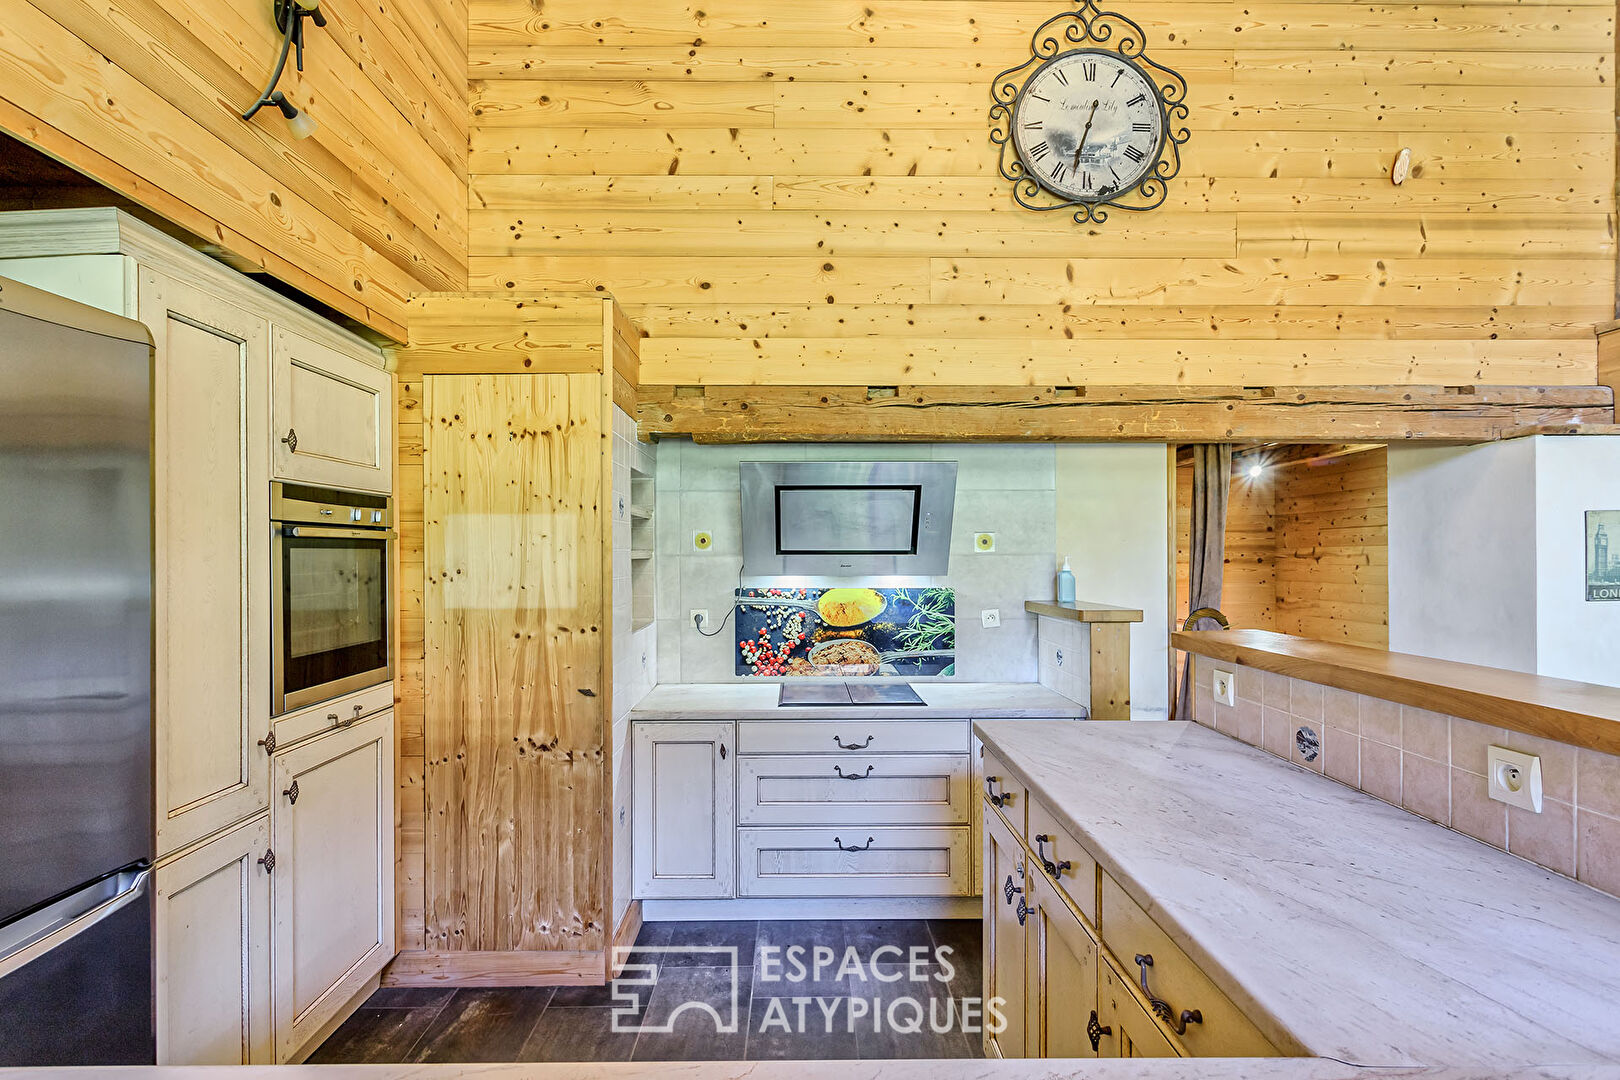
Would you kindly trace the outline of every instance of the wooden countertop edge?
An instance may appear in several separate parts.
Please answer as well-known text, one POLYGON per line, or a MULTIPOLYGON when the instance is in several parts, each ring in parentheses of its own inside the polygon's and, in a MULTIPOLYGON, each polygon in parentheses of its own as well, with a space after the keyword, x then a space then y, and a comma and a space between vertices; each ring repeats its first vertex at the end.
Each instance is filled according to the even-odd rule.
POLYGON ((1212 659, 1250 667, 1606 753, 1620 755, 1620 689, 1362 647, 1305 639, 1264 630, 1172 632, 1172 648, 1212 659))
POLYGON ((1078 622, 1116 622, 1121 623, 1142 622, 1145 617, 1142 610, 1088 602, 1067 603, 1054 601, 1038 601, 1028 600, 1024 605, 1026 612, 1042 616, 1072 620, 1078 622))

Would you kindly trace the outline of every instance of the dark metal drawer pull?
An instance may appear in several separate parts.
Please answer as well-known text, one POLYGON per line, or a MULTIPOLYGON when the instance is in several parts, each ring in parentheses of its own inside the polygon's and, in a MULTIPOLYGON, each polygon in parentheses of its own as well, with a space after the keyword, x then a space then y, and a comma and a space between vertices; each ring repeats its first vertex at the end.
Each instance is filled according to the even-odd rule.
POLYGON ((299 795, 299 787, 298 782, 295 778, 288 789, 284 789, 282 794, 288 798, 290 804, 296 805, 299 795))
POLYGON ((1034 909, 1027 904, 1026 898, 1021 896, 1018 901, 1016 912, 1020 926, 1025 925, 1028 915, 1032 913, 1034 909))
POLYGON ((987 796, 990 802, 997 807, 1001 807, 1010 804, 1014 795, 1010 792, 997 793, 994 788, 1000 781, 1000 777, 986 777, 985 781, 987 796))
POLYGON ((1151 954, 1135 954, 1135 961, 1140 969, 1140 986, 1143 993, 1148 999, 1153 1012, 1170 1027, 1177 1036, 1185 1035, 1189 1023, 1203 1023, 1201 1010, 1183 1010, 1177 1020, 1171 1006, 1165 1001, 1154 996, 1149 988, 1147 972, 1154 962, 1151 954))
POLYGON ((1094 1008, 1090 1014, 1086 1029, 1094 1053, 1099 1050, 1101 1037, 1105 1035, 1112 1035, 1112 1027, 1100 1025, 1098 1012, 1094 1008))
POLYGON ((874 840, 870 835, 863 846, 846 846, 842 844, 840 837, 835 837, 835 844, 839 850, 847 852, 855 852, 868 850, 872 847, 874 840))
POLYGON ((869 747, 873 741, 874 736, 869 733, 864 742, 860 744, 843 744, 840 736, 835 734, 834 739, 835 743, 840 749, 847 750, 860 750, 869 747))
POLYGON ((1014 885, 1012 875, 1008 874, 1003 887, 1003 892, 1006 902, 1010 905, 1013 901, 1014 896, 1023 892, 1022 887, 1014 885))
POLYGON ((1036 835, 1037 849, 1037 854, 1046 873, 1050 877, 1057 879, 1064 872, 1072 869, 1072 863, 1067 860, 1055 862, 1047 857, 1044 851, 1044 844, 1048 842, 1056 843, 1051 836, 1046 834, 1036 835))
POLYGON ((862 780, 868 777, 872 773, 874 766, 870 763, 863 774, 843 774, 840 766, 834 765, 835 773, 841 778, 847 780, 862 780))

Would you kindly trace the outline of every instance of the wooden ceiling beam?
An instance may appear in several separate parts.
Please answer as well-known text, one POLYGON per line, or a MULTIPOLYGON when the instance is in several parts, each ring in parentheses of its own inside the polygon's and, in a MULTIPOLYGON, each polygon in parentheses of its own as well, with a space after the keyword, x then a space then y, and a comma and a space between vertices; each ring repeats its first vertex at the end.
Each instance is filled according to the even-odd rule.
POLYGON ((1130 386, 695 386, 643 385, 636 391, 640 437, 689 436, 700 443, 950 441, 1116 441, 1332 444, 1422 441, 1470 443, 1501 439, 1525 428, 1554 424, 1613 424, 1614 392, 1604 386, 1322 386, 1298 387, 1130 386))

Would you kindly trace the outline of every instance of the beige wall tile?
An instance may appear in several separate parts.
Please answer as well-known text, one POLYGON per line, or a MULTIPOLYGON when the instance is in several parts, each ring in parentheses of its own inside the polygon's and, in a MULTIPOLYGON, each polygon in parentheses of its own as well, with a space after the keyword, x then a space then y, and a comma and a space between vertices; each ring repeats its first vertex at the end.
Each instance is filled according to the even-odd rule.
POLYGON ((1573 806, 1549 798, 1544 800, 1542 812, 1537 814, 1519 807, 1508 807, 1508 851, 1569 877, 1575 875, 1575 838, 1573 806))
POLYGON ((1266 706, 1262 710, 1263 725, 1261 746, 1269 752, 1284 758, 1290 758, 1293 739, 1294 720, 1285 710, 1266 706))
POLYGON ((1290 711, 1296 718, 1309 722, 1314 726, 1324 718, 1324 689, 1321 685, 1297 679, 1293 679, 1291 688, 1290 711))
POLYGON ((1228 733, 1249 744, 1259 746, 1262 741, 1262 706, 1253 700, 1240 699, 1234 711, 1234 727, 1228 733))
POLYGON ((1354 788, 1360 785, 1360 740, 1356 735, 1329 724, 1324 731, 1324 773, 1331 778, 1354 788))
POLYGON ((1396 805, 1400 805, 1401 781, 1401 751, 1396 747, 1362 738, 1360 750, 1360 772, 1362 789, 1372 795, 1396 805))
POLYGON ((1501 736, 1503 730, 1465 719, 1453 717, 1450 722, 1451 732, 1451 765, 1484 777, 1486 770, 1487 748, 1501 736))
POLYGON ((1620 819, 1620 757, 1582 748, 1578 754, 1577 805, 1583 810, 1590 810, 1620 819))
POLYGON ((1359 701, 1360 734, 1362 738, 1393 747, 1401 746, 1401 708, 1398 704, 1362 695, 1359 701))
POLYGON ((1292 680, 1285 676, 1271 672, 1263 672, 1262 703, 1267 706, 1287 710, 1290 705, 1292 680))
POLYGON ((1422 756, 1436 762, 1450 764, 1450 717, 1424 709, 1407 706, 1402 706, 1402 747, 1404 751, 1422 756))
POLYGON ((1484 776, 1453 767, 1451 776, 1452 828, 1499 848, 1506 849, 1507 809, 1505 804, 1490 799, 1488 795, 1488 782, 1484 776))
POLYGON ((1451 820, 1450 793, 1450 765, 1416 754, 1402 753, 1401 804, 1404 808, 1444 825, 1449 825, 1451 820))
POLYGON ((1343 732, 1356 735, 1360 733, 1358 695, 1351 692, 1332 687, 1325 687, 1323 717, 1324 723, 1343 732))
POLYGON ((1255 669, 1244 666, 1237 666, 1236 674, 1235 697, 1258 703, 1262 703, 1264 673, 1255 669))
POLYGON ((1595 813, 1583 807, 1578 811, 1577 874, 1579 880, 1613 895, 1620 896, 1620 820, 1595 813))

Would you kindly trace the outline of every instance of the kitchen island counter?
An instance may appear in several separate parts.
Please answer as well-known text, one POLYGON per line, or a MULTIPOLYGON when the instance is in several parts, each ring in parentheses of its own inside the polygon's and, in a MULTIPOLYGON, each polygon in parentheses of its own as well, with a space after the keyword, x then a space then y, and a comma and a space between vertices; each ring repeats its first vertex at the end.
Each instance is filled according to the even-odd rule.
MULTIPOLYGON (((1620 1030, 1612 1012, 1620 994, 1620 901, 1195 724, 1163 721, 1125 724, 977 723, 974 730, 1038 801, 1092 853, 1097 862, 1278 1048, 1371 1065, 1442 1064, 1501 1067, 1515 1063, 1620 1062, 1620 1030)), ((1110 911, 1099 913, 1104 939, 1109 935, 1110 911)))
POLYGON ((631 721, 726 720, 787 720, 1026 719, 1083 719, 1085 707, 1037 683, 979 683, 911 682, 924 705, 778 706, 778 684, 774 682, 720 683, 658 684, 630 712, 631 721))

